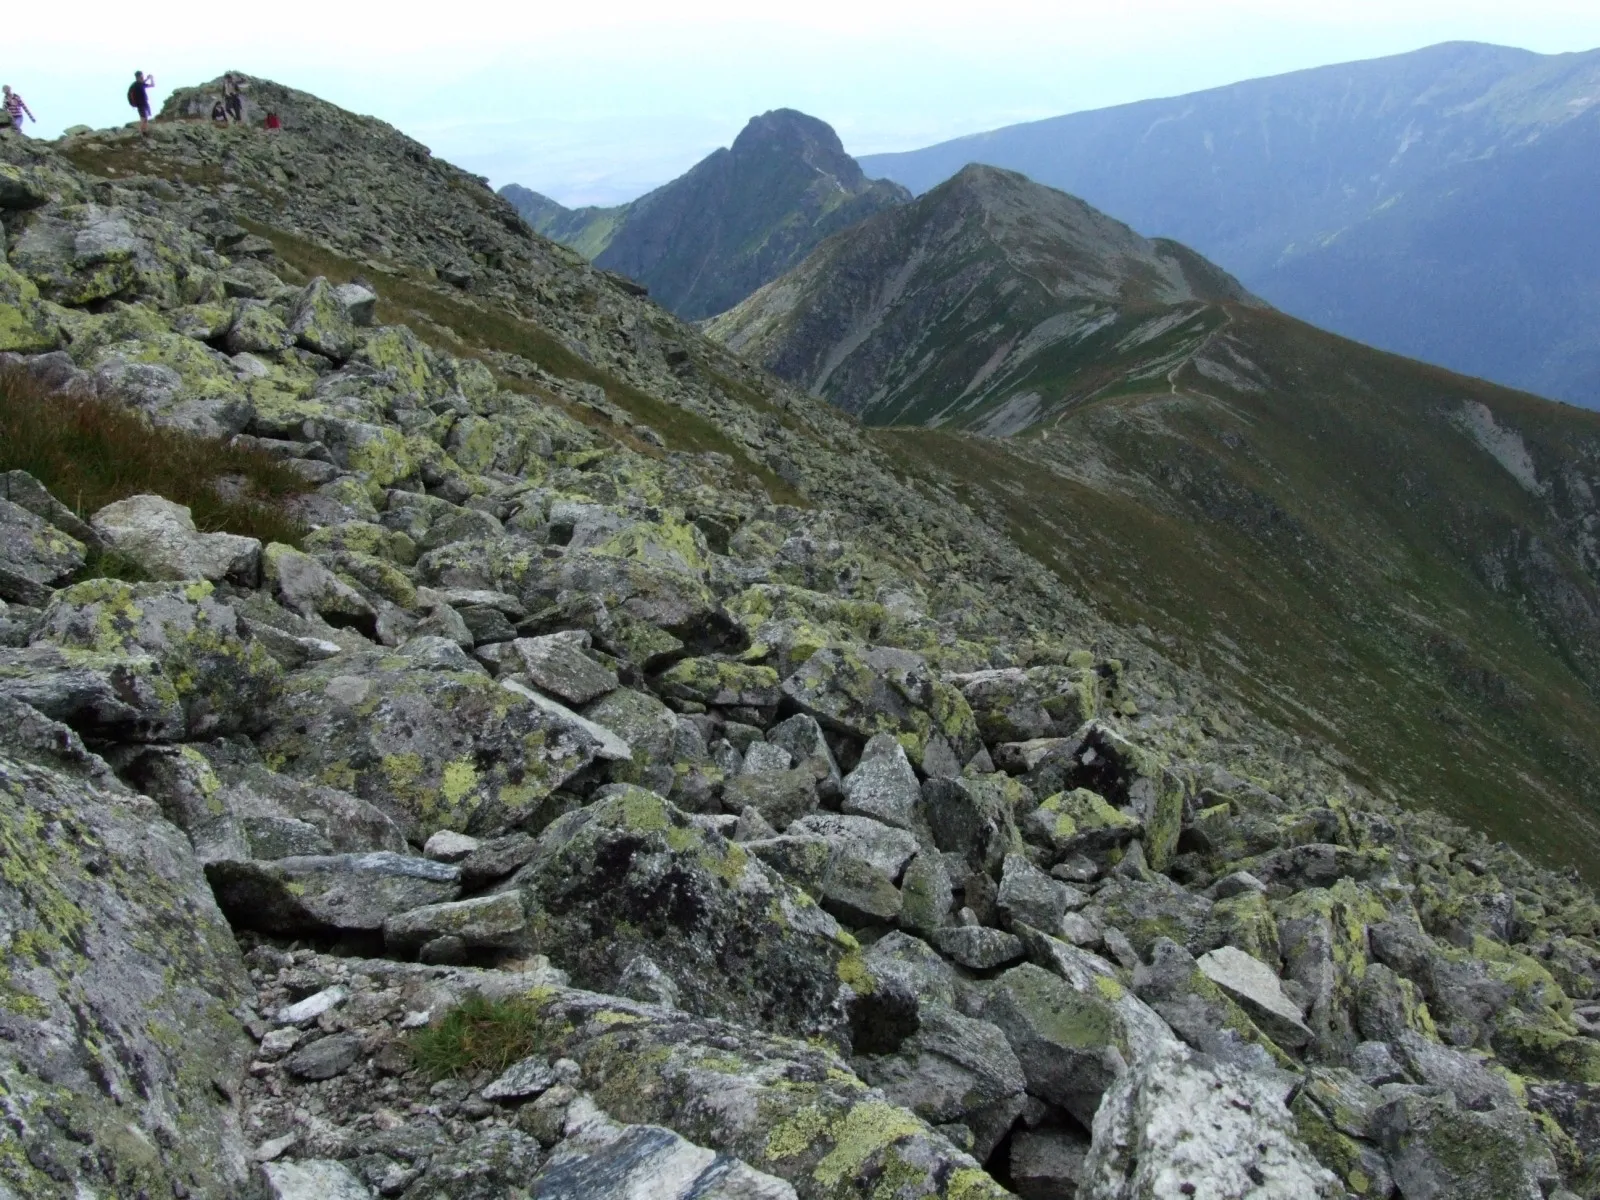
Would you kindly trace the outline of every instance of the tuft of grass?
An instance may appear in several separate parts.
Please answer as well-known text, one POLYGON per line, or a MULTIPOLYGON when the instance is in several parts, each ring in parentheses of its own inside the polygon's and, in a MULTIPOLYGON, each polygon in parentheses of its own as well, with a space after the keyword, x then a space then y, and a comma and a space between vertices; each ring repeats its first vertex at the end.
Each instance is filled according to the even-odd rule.
POLYGON ((434 1080, 466 1075, 485 1069, 498 1074, 539 1049, 542 1028, 540 1008, 530 1000, 519 998, 491 1000, 473 992, 456 1008, 450 1011, 439 1024, 416 1030, 408 1036, 406 1044, 419 1070, 434 1080))
MULTIPOLYGON (((285 500, 311 490, 311 485, 283 462, 263 452, 151 424, 137 412, 97 400, 65 395, 41 384, 19 368, 0 369, 0 471, 25 470, 85 519, 106 505, 138 494, 155 494, 189 507, 196 525, 202 532, 223 532, 298 545, 305 529, 284 509, 285 500)), ((130 565, 105 562, 104 567, 123 577, 130 565)))

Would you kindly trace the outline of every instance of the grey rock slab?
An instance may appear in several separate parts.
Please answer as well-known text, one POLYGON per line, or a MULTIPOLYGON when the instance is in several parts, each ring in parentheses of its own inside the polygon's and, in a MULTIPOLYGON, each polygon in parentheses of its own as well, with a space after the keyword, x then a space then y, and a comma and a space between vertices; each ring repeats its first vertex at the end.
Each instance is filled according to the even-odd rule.
POLYGON ((786 772, 794 767, 794 759, 790 752, 782 747, 768 742, 757 742, 751 744, 745 754, 740 769, 740 774, 756 774, 786 772))
POLYGON ((429 837, 423 849, 424 855, 432 860, 448 863, 459 863, 481 848, 483 843, 479 839, 448 830, 440 830, 429 837))
POLYGON ((987 993, 981 1015, 1004 1032, 1022 1066, 1029 1093, 1062 1107, 1082 1123, 1091 1121, 1106 1090, 1127 1071, 1128 1037, 1121 1015, 1103 996, 1076 991, 1060 978, 1032 964, 1022 964, 1002 974, 987 993))
POLYGON ((263 581, 278 602, 303 618, 318 617, 337 627, 358 629, 369 636, 375 636, 378 615, 374 606, 349 584, 342 580, 315 558, 285 545, 274 543, 262 551, 263 581))
POLYGON ((1009 1165, 1012 1182, 1022 1200, 1075 1200, 1080 1195, 1079 1186, 1090 1147, 1089 1139, 1079 1134, 1062 1130, 1047 1130, 1038 1132, 1019 1132, 1013 1138, 1010 1149, 1009 1165))
POLYGON ((965 1123, 967 1118, 998 1101, 1021 1096, 1027 1086, 1022 1067, 1002 1031, 988 1022, 966 1017, 944 1007, 924 1004, 919 1008, 920 1028, 896 1053, 862 1060, 864 1079, 883 1090, 893 1102, 910 1109, 932 1124, 965 1123))
POLYGON ((1246 1010, 1266 1034, 1282 1046, 1296 1049, 1313 1041, 1313 1031, 1305 1025, 1300 1008, 1284 994, 1279 978, 1273 970, 1252 956, 1232 946, 1224 946, 1203 955, 1198 961, 1199 969, 1246 1010))
POLYGON ((181 703, 157 660, 145 655, 68 653, 54 644, 39 644, 20 649, 0 649, 0 698, 21 703, 83 735, 129 742, 181 741, 187 728, 181 703))
POLYGON ((918 854, 905 869, 900 886, 902 901, 899 923, 902 927, 929 936, 948 923, 954 904, 954 887, 941 855, 924 851, 918 854))
POLYGON ((797 714, 774 726, 767 733, 765 740, 788 751, 792 756, 796 767, 811 771, 817 782, 819 792, 825 799, 838 796, 842 783, 841 774, 821 727, 813 717, 805 714, 797 714))
POLYGON ((1460 1109, 1453 1096, 1407 1094, 1391 1100, 1378 1110, 1372 1121, 1374 1137, 1387 1156, 1395 1183, 1406 1200, 1540 1200, 1560 1181, 1556 1162, 1531 1117, 1518 1107, 1505 1107, 1482 1113, 1460 1109))
POLYGON ((280 1025, 291 1026, 308 1025, 324 1014, 339 1006, 349 998, 349 990, 340 984, 321 990, 302 1000, 281 1009, 273 1017, 280 1025))
MULTIPOLYGON (((735 812, 752 810, 775 829, 786 829, 815 811, 818 803, 816 780, 812 772, 802 769, 771 771, 742 771, 724 783, 723 806, 735 812)), ((750 748, 752 752, 768 748, 765 743, 755 743, 750 748)))
POLYGON ((633 749, 627 741, 610 729, 575 712, 556 701, 507 679, 500 681, 500 686, 529 701, 558 724, 580 731, 596 743, 595 755, 600 760, 614 762, 629 762, 633 756, 633 749))
POLYGON ((1288 1090, 1271 1080, 1203 1057, 1181 1047, 1138 1064, 1112 1083, 1092 1120, 1092 1145, 1083 1167, 1080 1195, 1097 1200, 1141 1200, 1188 1195, 1247 1200, 1333 1200, 1344 1195, 1343 1189, 1298 1140, 1295 1123, 1284 1102, 1288 1090))
POLYGON ((583 706, 616 689, 620 685, 617 675, 585 654, 578 636, 567 634, 555 634, 542 637, 518 639, 512 643, 523 664, 524 669, 534 686, 571 704, 583 706))
POLYGON ((266 862, 211 862, 205 868, 220 906, 236 924, 270 933, 377 931, 390 916, 423 906, 453 900, 459 890, 459 868, 386 851, 362 855, 307 856, 266 862))
POLYGON ((256 539, 221 533, 199 533, 188 508, 158 496, 140 495, 110 504, 92 515, 91 526, 107 549, 134 561, 152 578, 172 580, 202 579, 216 581, 230 578, 252 583, 258 574, 263 545, 256 539))
POLYGON ((844 813, 870 817, 901 829, 911 829, 921 797, 920 784, 904 749, 895 738, 887 734, 878 734, 869 740, 857 766, 843 781, 843 801, 841 808, 844 813))
POLYGON ((403 953, 414 951, 436 938, 453 937, 469 948, 503 948, 515 945, 526 926, 526 916, 520 894, 508 892, 493 895, 414 908, 386 919, 383 924, 385 946, 403 953))
POLYGON ((296 1078, 309 1081, 327 1080, 343 1073, 355 1064, 361 1053, 361 1038, 353 1033, 336 1033, 301 1046, 285 1060, 286 1070, 296 1078))
POLYGON ((822 903, 824 908, 843 923, 853 928, 892 923, 900 916, 902 905, 901 893, 890 878, 863 859, 847 855, 834 855, 822 879, 822 903))
POLYGON ((97 777, 72 732, 58 725, 47 728, 55 753, 15 746, 27 740, 11 728, 0 739, 0 942, 8 948, 0 1020, 0 1087, 13 1114, 71 1113, 70 1120, 27 1119, 20 1130, 7 1126, 1 1173, 18 1196, 118 1195, 120 1174, 85 1148, 139 1146, 141 1183, 159 1195, 248 1195, 248 1151, 236 1102, 218 1088, 236 1089, 250 1060, 251 1041, 234 1015, 254 993, 234 941, 182 833, 162 819, 154 803, 122 786, 108 772, 97 777))
POLYGON ((996 902, 1001 915, 1007 922, 1025 925, 1053 935, 1057 932, 1072 896, 1070 889, 1033 865, 1025 855, 1014 853, 1006 856, 996 902))
POLYGON ((608 1121, 602 1133, 592 1121, 588 1130, 581 1129, 558 1146, 530 1183, 532 1193, 544 1200, 597 1200, 601 1197, 634 1198, 656 1200, 795 1200, 796 1193, 788 1182, 758 1172, 741 1162, 693 1144, 665 1127, 642 1125, 620 1127, 608 1121))
POLYGON ((533 857, 537 849, 537 841, 526 833, 515 832, 483 842, 459 863, 463 888, 475 889, 509 876, 533 857))
POLYGON ((271 1200, 371 1200, 372 1194, 356 1175, 343 1163, 333 1160, 301 1160, 293 1162, 269 1162, 260 1167, 271 1200))
POLYGON ((957 963, 972 970, 989 970, 1018 962, 1024 957, 1025 947, 1021 939, 1010 933, 983 926, 949 926, 932 932, 931 940, 940 951, 957 963))
POLYGON ((795 820, 785 831, 793 834, 810 833, 826 838, 834 849, 835 854, 861 859, 891 880, 898 879, 910 861, 919 851, 919 845, 912 834, 867 817, 820 812, 795 820))
POLYGON ((481 1095, 487 1101, 520 1101, 537 1097, 557 1083, 557 1075, 545 1057, 532 1056, 520 1060, 482 1089, 481 1095))
POLYGON ((47 602, 53 589, 68 579, 85 564, 86 549, 82 542, 68 535, 22 506, 0 498, 0 600, 39 607, 47 602))

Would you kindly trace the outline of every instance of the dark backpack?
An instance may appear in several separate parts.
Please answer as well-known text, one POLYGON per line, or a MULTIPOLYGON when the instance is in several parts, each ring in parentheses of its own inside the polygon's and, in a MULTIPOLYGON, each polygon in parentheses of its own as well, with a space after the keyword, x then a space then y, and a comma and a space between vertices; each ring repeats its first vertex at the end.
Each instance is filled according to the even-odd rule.
POLYGON ((131 107, 141 108, 145 101, 145 89, 139 81, 135 81, 129 88, 127 94, 127 100, 131 107))

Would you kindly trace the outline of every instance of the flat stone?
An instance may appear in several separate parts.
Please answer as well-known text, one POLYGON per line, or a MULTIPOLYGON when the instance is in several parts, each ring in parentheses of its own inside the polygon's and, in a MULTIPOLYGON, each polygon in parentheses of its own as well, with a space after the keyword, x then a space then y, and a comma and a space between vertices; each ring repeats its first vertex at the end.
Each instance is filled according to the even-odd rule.
POLYGON ((424 906, 389 917, 383 925, 386 946, 401 952, 415 950, 437 938, 457 937, 466 947, 507 947, 513 945, 527 924, 520 894, 509 892, 465 900, 424 906))
POLYGON ((571 704, 584 705, 616 689, 620 685, 616 673, 598 664, 583 652, 583 635, 561 633, 542 637, 519 639, 512 643, 523 664, 525 671, 535 687, 571 704))
POLYGON ((1301 1011, 1284 993, 1278 976, 1268 967, 1250 955, 1232 946, 1225 946, 1209 952, 1197 960, 1200 970, 1245 1009, 1267 1035, 1284 1047, 1296 1048, 1309 1044, 1314 1038, 1313 1032, 1304 1022, 1301 1011))
POLYGON ((271 1200, 371 1200, 371 1195, 363 1183, 342 1163, 331 1160, 303 1160, 298 1162, 265 1163, 261 1168, 271 1200))
POLYGON ((189 509, 158 496, 140 495, 113 503, 95 513, 90 524, 104 546, 136 562, 151 578, 173 580, 203 579, 215 581, 229 577, 253 579, 258 572, 262 549, 259 540, 222 533, 199 533, 189 509))
POLYGON ((431 835, 424 846, 424 855, 431 860, 448 863, 459 863, 481 847, 482 842, 478 839, 449 830, 440 830, 431 835))
POLYGON ((274 1018, 280 1025, 295 1026, 310 1024, 323 1014, 343 1003, 349 996, 348 990, 341 985, 324 989, 296 1003, 280 1009, 274 1018))
POLYGON ((291 1076, 310 1081, 319 1081, 332 1078, 349 1069, 360 1056, 361 1039, 354 1033, 339 1033, 322 1038, 298 1049, 286 1060, 285 1065, 291 1076))
POLYGON ((529 1099, 539 1096, 557 1082, 557 1077, 547 1058, 535 1057, 525 1058, 514 1064, 495 1080, 483 1088, 482 1095, 485 1100, 496 1101, 515 1101, 529 1099))
POLYGON ((940 951, 962 966, 975 970, 988 970, 1018 962, 1024 957, 1025 948, 1023 942, 1013 934, 983 926, 952 926, 934 931, 931 940, 940 951))
POLYGON ((501 680, 500 686, 530 701, 543 712, 572 727, 583 731, 599 744, 596 757, 604 761, 623 762, 632 761, 633 751, 629 743, 610 729, 575 712, 556 701, 511 680, 501 680))

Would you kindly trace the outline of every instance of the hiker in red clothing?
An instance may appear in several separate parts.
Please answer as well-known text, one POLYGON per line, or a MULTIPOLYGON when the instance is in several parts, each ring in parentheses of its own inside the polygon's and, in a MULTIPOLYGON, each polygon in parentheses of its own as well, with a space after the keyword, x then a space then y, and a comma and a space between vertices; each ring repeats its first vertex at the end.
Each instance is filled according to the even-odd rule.
POLYGON ((134 82, 128 87, 127 102, 139 112, 140 120, 140 133, 148 137, 148 124, 151 112, 148 91, 156 83, 153 75, 147 76, 141 71, 136 70, 134 82))
POLYGON ((269 132, 274 131, 279 131, 282 127, 281 122, 276 112, 268 112, 264 122, 264 129, 269 132))
POLYGON ((23 117, 25 113, 29 120, 36 120, 21 96, 8 85, 3 85, 3 105, 11 126, 19 136, 26 136, 23 129, 23 117))

